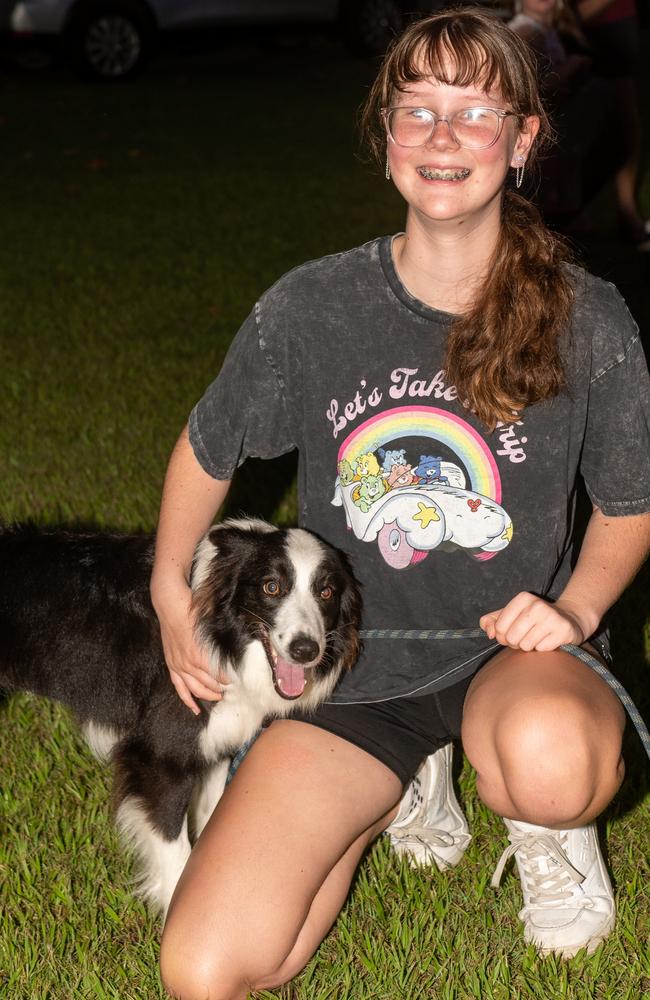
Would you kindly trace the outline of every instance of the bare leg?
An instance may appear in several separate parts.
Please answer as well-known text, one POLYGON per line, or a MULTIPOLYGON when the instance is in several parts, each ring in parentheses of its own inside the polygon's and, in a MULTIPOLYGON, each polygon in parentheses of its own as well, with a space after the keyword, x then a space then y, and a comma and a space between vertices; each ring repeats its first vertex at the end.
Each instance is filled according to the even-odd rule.
POLYGON ((618 791, 624 771, 620 748, 626 715, 616 695, 594 671, 564 651, 524 653, 504 648, 475 678, 466 697, 463 722, 463 744, 468 758, 477 771, 477 789, 483 801, 499 815, 547 827, 565 829, 586 825, 595 819, 618 791))
POLYGON ((276 985, 293 977, 305 965, 331 926, 345 900, 353 873, 366 846, 388 823, 402 790, 398 777, 376 759, 344 740, 302 722, 280 721, 265 731, 251 748, 196 845, 174 895, 161 946, 162 978, 170 994, 183 1000, 244 1000, 250 989, 276 985))

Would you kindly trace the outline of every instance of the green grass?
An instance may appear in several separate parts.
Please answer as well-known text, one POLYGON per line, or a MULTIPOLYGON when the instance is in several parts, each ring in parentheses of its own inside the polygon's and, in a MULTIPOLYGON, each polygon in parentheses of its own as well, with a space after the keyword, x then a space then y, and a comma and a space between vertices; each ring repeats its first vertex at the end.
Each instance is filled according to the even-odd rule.
MULTIPOLYGON (((232 334, 258 294, 285 270, 302 261, 401 228, 402 206, 384 180, 355 160, 354 114, 372 74, 372 63, 350 59, 333 41, 314 37, 276 46, 214 46, 184 58, 170 51, 131 87, 82 88, 61 69, 39 76, 10 74, 0 98, 2 222, 0 320, 0 512, 4 520, 32 517, 40 522, 85 521, 126 529, 153 529, 167 456, 193 402, 217 370, 232 334)), ((627 736, 628 775, 623 790, 603 819, 619 907, 618 929, 596 956, 566 963, 542 958, 523 946, 517 923, 518 895, 512 874, 494 894, 488 880, 505 841, 500 823, 479 804, 469 768, 460 776, 463 799, 475 836, 463 866, 450 874, 416 873, 394 860, 383 841, 369 853, 340 919, 303 975, 282 991, 259 994, 270 1000, 511 999, 637 1000, 650 996, 650 895, 647 890, 650 825, 647 767, 636 736, 627 736)), ((110 823, 107 773, 92 759, 64 710, 21 694, 1 707, 0 735, 0 997, 7 1000, 146 999, 162 997, 157 974, 158 928, 130 893, 130 868, 110 823)), ((643 261, 614 241, 609 192, 604 192, 582 222, 591 231, 586 253, 595 269, 620 283, 639 322, 646 320, 643 261)), ((617 611, 615 630, 622 679, 648 719, 650 702, 642 677, 648 657, 647 571, 628 592, 617 611)), ((230 506, 291 522, 294 518, 293 461, 286 459, 244 469, 230 506)))

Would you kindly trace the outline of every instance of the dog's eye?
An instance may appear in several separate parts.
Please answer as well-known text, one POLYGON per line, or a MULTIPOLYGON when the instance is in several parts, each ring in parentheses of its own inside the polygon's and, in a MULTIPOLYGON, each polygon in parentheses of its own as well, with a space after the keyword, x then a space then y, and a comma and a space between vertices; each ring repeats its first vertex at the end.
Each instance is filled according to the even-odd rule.
POLYGON ((334 595, 334 589, 330 586, 325 586, 321 591, 320 595, 322 600, 327 601, 332 599, 334 595))
POLYGON ((263 589, 264 593, 268 596, 275 597, 280 595, 281 588, 279 583, 275 580, 268 580, 263 585, 263 589))

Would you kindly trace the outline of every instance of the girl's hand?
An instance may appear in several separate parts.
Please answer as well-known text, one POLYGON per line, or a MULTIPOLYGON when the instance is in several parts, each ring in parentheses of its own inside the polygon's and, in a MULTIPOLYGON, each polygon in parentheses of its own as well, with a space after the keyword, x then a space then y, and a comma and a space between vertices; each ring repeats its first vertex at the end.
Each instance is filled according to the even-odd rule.
POLYGON ((583 617, 578 608, 565 600, 558 600, 553 604, 528 592, 520 592, 504 608, 482 615, 479 624, 490 639, 496 639, 501 645, 524 651, 552 651, 564 644, 582 644, 591 632, 584 623, 583 617))
POLYGON ((200 709, 193 696, 210 701, 221 700, 226 682, 212 677, 206 652, 195 640, 193 632, 193 618, 191 606, 191 590, 184 581, 179 587, 156 596, 155 605, 160 624, 163 649, 171 680, 181 700, 196 715, 200 714, 200 709))

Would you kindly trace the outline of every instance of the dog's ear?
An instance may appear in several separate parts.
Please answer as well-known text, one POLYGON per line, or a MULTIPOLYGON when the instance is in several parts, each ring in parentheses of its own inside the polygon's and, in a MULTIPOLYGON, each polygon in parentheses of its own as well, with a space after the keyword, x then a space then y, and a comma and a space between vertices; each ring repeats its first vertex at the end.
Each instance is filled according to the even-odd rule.
POLYGON ((352 668, 360 655, 362 643, 359 634, 359 628, 361 623, 362 601, 360 588, 346 560, 342 558, 344 584, 341 597, 339 630, 344 638, 341 661, 344 671, 352 668))
POLYGON ((261 539, 268 535, 270 528, 263 522, 249 521, 251 522, 231 522, 227 521, 210 529, 207 538, 216 551, 220 564, 228 567, 241 565, 257 551, 261 539))
POLYGON ((192 603, 198 622, 213 616, 218 609, 229 605, 238 583, 241 570, 253 553, 255 544, 254 533, 238 527, 216 526, 210 530, 197 547, 191 575, 193 596, 192 603))

